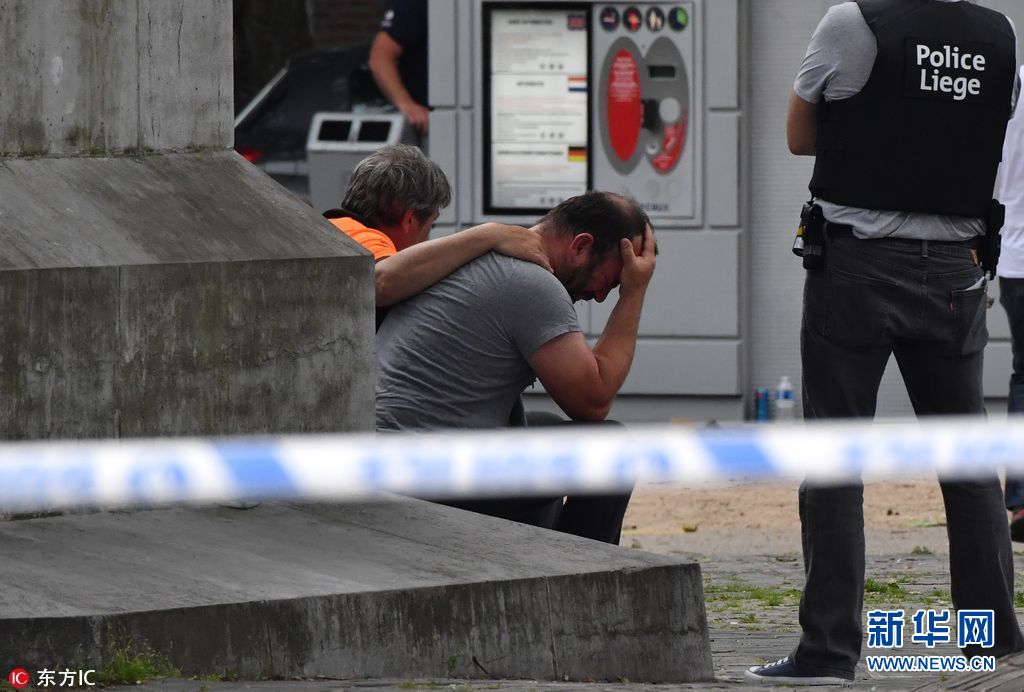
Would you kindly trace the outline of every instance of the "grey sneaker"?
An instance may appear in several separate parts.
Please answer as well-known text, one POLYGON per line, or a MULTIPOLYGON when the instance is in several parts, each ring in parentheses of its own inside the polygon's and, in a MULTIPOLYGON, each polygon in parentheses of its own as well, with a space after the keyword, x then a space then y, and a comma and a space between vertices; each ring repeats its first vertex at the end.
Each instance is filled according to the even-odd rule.
POLYGON ((848 686, 852 681, 852 675, 849 679, 837 676, 817 676, 801 673, 791 661, 788 656, 777 661, 761 666, 751 666, 744 674, 745 679, 761 684, 802 686, 835 685, 848 686))

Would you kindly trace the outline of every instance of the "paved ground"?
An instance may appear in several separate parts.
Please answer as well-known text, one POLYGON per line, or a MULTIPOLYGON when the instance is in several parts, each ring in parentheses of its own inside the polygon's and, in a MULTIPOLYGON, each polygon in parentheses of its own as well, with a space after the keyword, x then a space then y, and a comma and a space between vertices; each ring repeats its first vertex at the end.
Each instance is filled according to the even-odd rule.
MULTIPOLYGON (((581 691, 614 690, 621 692, 746 688, 742 674, 747 666, 779 658, 790 651, 798 639, 797 605, 802 584, 802 566, 799 554, 799 528, 795 508, 795 487, 741 486, 721 489, 687 490, 651 487, 638 490, 627 518, 622 544, 643 550, 698 559, 702 567, 717 682, 697 685, 642 685, 634 683, 513 681, 488 680, 482 672, 479 680, 339 680, 236 682, 172 680, 135 687, 140 692, 228 692, 286 690, 296 691, 448 689, 460 692, 491 690, 581 691)), ((950 608, 947 546, 941 500, 935 483, 924 481, 869 487, 866 493, 869 592, 865 603, 872 608, 950 608)), ((996 674, 872 674, 861 664, 853 689, 901 690, 924 689, 1024 690, 1024 658, 999 662, 996 674)), ((1015 546, 1018 592, 1024 591, 1024 546, 1015 546)), ((939 646, 927 653, 956 654, 955 646, 939 646)), ((924 646, 907 644, 901 653, 925 653, 924 646)), ((1018 593, 1018 602, 1024 605, 1024 593, 1018 593)))
MULTIPOLYGON (((585 691, 614 689, 618 692, 729 689, 746 687, 742 675, 746 666, 776 659, 791 650, 798 638, 797 607, 802 578, 794 488, 742 486, 722 489, 688 490, 643 487, 634 497, 622 543, 627 547, 697 559, 702 567, 717 682, 694 685, 644 685, 627 682, 566 682, 490 680, 482 671, 479 680, 283 680, 262 681, 166 680, 132 687, 139 692, 241 692, 245 690, 307 692, 434 689, 473 692, 487 690, 585 691)), ((869 591, 865 603, 872 608, 950 608, 948 559, 941 501, 934 482, 909 483, 867 488, 866 499, 869 591)), ((910 675, 872 674, 862 665, 853 689, 904 690, 921 689, 1024 690, 1024 656, 998 662, 996 673, 949 675, 935 673, 910 675)), ((1018 603, 1024 606, 1024 546, 1016 546, 1018 603)), ((955 647, 940 645, 929 654, 956 654, 955 647)), ((909 644, 900 653, 925 653, 924 647, 909 644)))

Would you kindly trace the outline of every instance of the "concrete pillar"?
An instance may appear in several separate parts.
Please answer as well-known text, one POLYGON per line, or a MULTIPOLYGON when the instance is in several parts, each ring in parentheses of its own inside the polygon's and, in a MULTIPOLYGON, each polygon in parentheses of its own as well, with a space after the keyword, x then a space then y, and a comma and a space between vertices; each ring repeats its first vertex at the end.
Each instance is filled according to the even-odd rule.
POLYGON ((231 0, 152 2, 145 0, 0 0, 0 208, 0 436, 5 439, 227 434, 371 429, 373 402, 373 259, 232 151, 231 0))

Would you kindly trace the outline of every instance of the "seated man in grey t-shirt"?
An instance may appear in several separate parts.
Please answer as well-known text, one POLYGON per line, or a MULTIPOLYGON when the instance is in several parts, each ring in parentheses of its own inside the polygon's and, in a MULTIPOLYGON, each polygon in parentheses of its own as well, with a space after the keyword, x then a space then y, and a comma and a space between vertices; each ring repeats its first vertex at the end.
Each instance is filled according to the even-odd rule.
MULTIPOLYGON (((541 235, 553 274, 535 264, 491 252, 467 264, 417 296, 394 307, 378 334, 377 430, 384 431, 504 427, 521 392, 537 378, 564 412, 574 421, 604 421, 632 363, 644 295, 655 266, 655 243, 647 215, 631 200, 607 192, 593 192, 565 200, 530 229, 541 235), (619 299, 596 346, 590 347, 581 331, 572 302, 579 300, 602 300, 619 285, 619 299)), ((600 507, 587 508, 594 522, 561 516, 561 503, 511 499, 460 504, 486 513, 554 528, 572 526, 573 533, 616 543, 628 494, 600 507)))

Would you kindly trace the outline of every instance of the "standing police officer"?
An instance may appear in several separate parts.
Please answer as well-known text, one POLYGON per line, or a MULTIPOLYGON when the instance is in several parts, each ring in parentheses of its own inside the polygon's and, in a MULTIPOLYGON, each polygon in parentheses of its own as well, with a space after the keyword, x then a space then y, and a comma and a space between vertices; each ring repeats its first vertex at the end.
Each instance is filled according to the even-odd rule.
MULTIPOLYGON (((983 240, 988 226, 993 238, 999 224, 991 197, 1006 125, 1016 99, 1015 32, 1006 16, 962 0, 860 0, 833 6, 815 31, 793 88, 787 123, 787 139, 792 153, 816 156, 810 188, 818 206, 808 217, 824 222, 806 225, 807 265, 801 338, 804 414, 807 419, 873 417, 878 387, 890 355, 894 353, 917 415, 983 414, 982 359, 987 337, 985 267, 995 267, 991 246, 983 240)), ((852 679, 861 653, 864 580, 863 485, 859 482, 836 487, 803 483, 799 497, 806 582, 800 605, 801 642, 788 658, 747 670, 748 679, 780 684, 835 684, 852 679)), ((965 645, 964 655, 1004 655, 1024 648, 1014 611, 1012 555, 998 477, 994 474, 971 480, 939 479, 947 514, 953 606, 994 611, 994 646, 965 645)))

